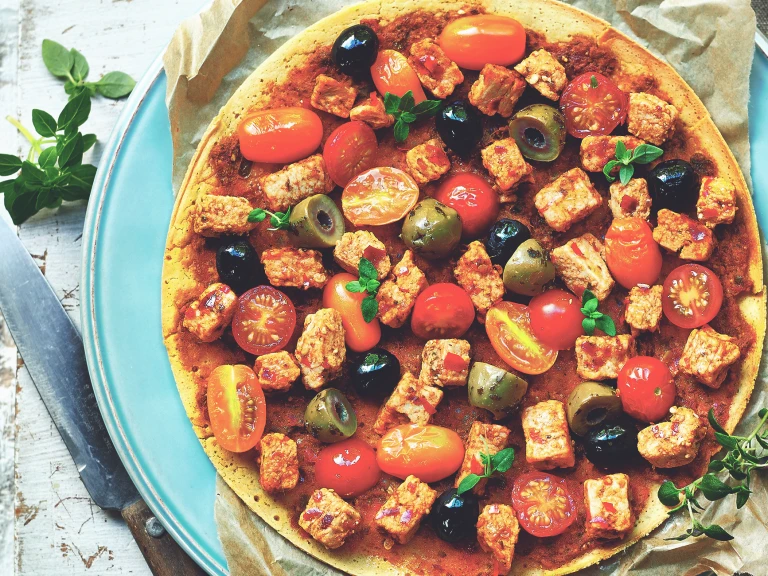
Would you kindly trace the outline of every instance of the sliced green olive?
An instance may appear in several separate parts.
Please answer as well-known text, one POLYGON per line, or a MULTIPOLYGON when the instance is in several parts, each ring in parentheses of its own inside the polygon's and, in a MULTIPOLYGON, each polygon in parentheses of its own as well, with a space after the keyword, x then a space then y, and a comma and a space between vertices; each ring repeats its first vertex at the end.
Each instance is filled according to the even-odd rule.
POLYGON ((402 239, 405 244, 416 253, 428 259, 435 259, 447 256, 459 243, 462 231, 461 219, 457 211, 434 199, 429 198, 418 203, 405 219, 402 230, 402 239))
POLYGON ((515 251, 512 256, 507 262, 504 269, 503 280, 505 287, 512 292, 528 296, 533 296, 542 292, 545 285, 555 278, 555 269, 550 260, 548 252, 534 239, 529 239, 521 244, 515 251))
POLYGON ((527 391, 528 385, 526 381, 507 371, 492 365, 481 362, 474 362, 469 375, 468 388, 470 405, 490 410, 496 419, 500 419, 507 415, 521 400, 527 391))
POLYGON ((575 434, 583 437, 589 430, 598 426, 604 422, 614 419, 623 412, 621 401, 615 393, 614 389, 607 385, 591 381, 587 381, 576 386, 568 397, 567 404, 567 417, 570 427, 575 434))
POLYGON ((305 199, 293 208, 289 221, 291 234, 295 245, 302 248, 325 248, 335 246, 345 231, 344 219, 340 211, 332 199, 325 195, 319 194, 305 199))
POLYGON ((344 394, 335 388, 329 388, 318 393, 310 402, 305 411, 305 425, 308 432, 321 441, 330 443, 340 441, 353 435, 357 428, 357 418, 354 410, 344 394))
POLYGON ((566 136, 565 119, 562 113, 554 107, 544 104, 533 104, 518 111, 509 122, 510 135, 514 138, 523 156, 532 160, 551 162, 559 156, 564 146, 566 136))

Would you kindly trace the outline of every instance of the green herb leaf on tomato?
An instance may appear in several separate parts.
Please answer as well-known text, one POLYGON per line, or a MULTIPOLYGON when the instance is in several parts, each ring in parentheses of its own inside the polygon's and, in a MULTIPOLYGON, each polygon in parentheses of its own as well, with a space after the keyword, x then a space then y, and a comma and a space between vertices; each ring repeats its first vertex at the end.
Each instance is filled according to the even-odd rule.
POLYGON ((372 262, 363 256, 358 263, 358 280, 350 282, 345 285, 346 290, 350 292, 358 293, 368 292, 368 296, 361 302, 361 309, 365 322, 369 323, 375 318, 378 313, 378 302, 375 297, 381 282, 378 281, 378 272, 372 262))
POLYGON ((365 322, 369 323, 375 318, 378 313, 379 306, 375 296, 369 295, 362 301, 361 306, 362 315, 365 322))
POLYGON ((663 150, 650 144, 643 143, 636 147, 633 151, 629 151, 623 141, 618 140, 616 144, 615 159, 608 162, 603 169, 603 173, 609 182, 613 182, 617 179, 612 173, 617 166, 620 166, 619 174, 619 178, 622 184, 626 186, 634 174, 635 165, 647 164, 658 158, 663 154, 663 150))
POLYGON ((581 324, 588 336, 593 335, 595 328, 599 329, 609 336, 616 336, 616 331, 615 324, 611 317, 602 313, 597 310, 599 303, 598 298, 588 289, 584 291, 582 298, 582 306, 581 311, 585 317, 581 324))
POLYGON ((395 117, 394 131, 395 141, 400 142, 405 141, 409 135, 410 125, 420 118, 433 116, 437 114, 442 104, 442 100, 426 100, 416 105, 414 99, 413 92, 409 90, 401 98, 389 92, 385 93, 384 102, 386 113, 395 117))
POLYGON ((248 222, 252 223, 263 222, 269 215, 271 227, 267 229, 271 231, 282 230, 286 230, 290 227, 289 222, 291 211, 290 207, 286 212, 273 212, 260 208, 256 208, 250 212, 247 218, 248 222))
POLYGON ((480 458, 484 466, 484 473, 479 475, 472 473, 463 478, 457 489, 457 495, 460 495, 473 489, 478 482, 485 478, 489 478, 495 473, 506 473, 511 467, 515 458, 514 448, 506 448, 493 455, 489 455, 484 453, 480 453, 480 458))

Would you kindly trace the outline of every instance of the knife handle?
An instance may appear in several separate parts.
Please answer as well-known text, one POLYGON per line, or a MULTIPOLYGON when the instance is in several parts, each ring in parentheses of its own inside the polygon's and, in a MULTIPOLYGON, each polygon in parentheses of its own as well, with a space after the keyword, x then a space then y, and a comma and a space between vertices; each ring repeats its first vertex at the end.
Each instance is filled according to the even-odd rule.
POLYGON ((123 509, 121 513, 129 528, 154 576, 205 576, 205 572, 193 561, 188 556, 165 530, 143 500, 140 497, 137 501, 123 509))

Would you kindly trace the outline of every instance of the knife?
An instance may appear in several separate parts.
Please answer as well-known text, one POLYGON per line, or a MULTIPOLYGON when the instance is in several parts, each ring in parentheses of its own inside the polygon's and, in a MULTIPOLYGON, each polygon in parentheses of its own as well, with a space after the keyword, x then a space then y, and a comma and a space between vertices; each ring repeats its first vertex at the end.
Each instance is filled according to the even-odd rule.
POLYGON ((193 562, 167 533, 142 499, 122 464, 105 428, 91 385, 81 337, 53 290, 9 224, 0 217, 0 308, 16 345, 48 411, 75 462, 82 481, 95 504, 104 509, 120 511, 154 576, 205 575, 204 571, 193 562))

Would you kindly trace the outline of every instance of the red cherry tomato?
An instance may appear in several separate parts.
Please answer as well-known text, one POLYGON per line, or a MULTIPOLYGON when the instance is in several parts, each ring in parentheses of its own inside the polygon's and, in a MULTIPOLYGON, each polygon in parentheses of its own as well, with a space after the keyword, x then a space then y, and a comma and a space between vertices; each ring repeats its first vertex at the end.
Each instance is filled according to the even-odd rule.
POLYGON ((560 535, 575 521, 577 516, 575 503, 564 479, 547 473, 535 471, 520 475, 514 482, 512 493, 512 504, 522 528, 529 533, 538 537, 546 537, 560 535))
POLYGON ((323 295, 323 307, 336 309, 342 316, 342 322, 345 332, 346 345, 355 352, 363 352, 371 349, 379 342, 381 335, 381 329, 378 319, 374 318, 371 322, 365 322, 362 313, 361 302, 368 294, 349 292, 345 286, 358 278, 348 273, 340 273, 331 278, 324 288, 323 295))
POLYGON ((448 24, 438 38, 438 42, 448 57, 460 67, 472 70, 481 70, 485 64, 495 64, 503 66, 510 66, 522 60, 525 52, 526 38, 525 28, 516 20, 505 16, 482 14, 484 15, 469 16, 457 19, 448 24))
POLYGON ((577 338, 585 334, 582 324, 584 317, 581 311, 581 304, 578 298, 573 294, 564 290, 555 289, 544 292, 534 297, 529 304, 530 326, 535 337, 545 345, 558 350, 565 350, 573 347, 577 338))
POLYGON ((359 495, 376 485, 380 478, 381 472, 377 463, 375 451, 364 441, 356 438, 350 438, 338 443, 325 447, 318 453, 315 465, 315 482, 317 487, 333 489, 342 497, 351 497, 359 495))
POLYGON ((339 186, 344 187, 352 178, 374 166, 378 149, 378 143, 373 129, 362 121, 352 121, 341 125, 332 132, 326 141, 323 151, 323 157, 329 174, 334 182, 339 186))
POLYGON ((255 374, 249 367, 242 365, 222 365, 213 370, 207 380, 207 404, 211 428, 219 445, 226 450, 233 452, 244 452, 255 447, 261 438, 266 423, 266 402, 263 392, 255 374))
POLYGON ((664 313, 668 320, 677 326, 688 329, 700 327, 710 322, 718 313, 721 307, 723 298, 723 291, 721 283, 715 273, 703 266, 696 264, 687 264, 674 269, 667 277, 663 286, 662 304, 664 313))
POLYGON ((471 173, 461 173, 447 179, 440 187, 435 196, 437 200, 457 211, 462 221, 462 237, 467 240, 477 238, 485 234, 491 225, 495 221, 499 211, 499 200, 497 194, 486 180, 479 176, 471 173))
POLYGON ((371 74, 377 90, 384 96, 388 92, 401 97, 411 90, 416 104, 427 99, 416 72, 403 54, 394 50, 380 50, 371 69, 371 74))
POLYGON ((377 449, 377 460, 381 470, 403 480, 410 475, 414 475, 424 482, 436 482, 456 472, 462 464, 464 457, 464 446, 458 434, 452 430, 434 425, 423 426, 407 424, 390 429, 380 440, 377 449))
POLYGON ((415 335, 426 340, 460 338, 470 327, 475 317, 474 307, 468 293, 457 285, 448 283, 439 283, 430 286, 420 293, 415 303, 411 320, 411 328, 415 335))
POLYGON ((566 121, 566 131, 577 139, 592 135, 608 135, 625 120, 628 107, 628 99, 626 94, 612 81, 604 75, 594 72, 587 72, 573 79, 566 87, 560 100, 560 106, 566 121))
POLYGON ((260 111, 248 114, 239 125, 238 132, 241 153, 247 160, 263 163, 290 163, 307 157, 319 147, 323 134, 323 127, 319 116, 311 110, 300 107, 288 107, 260 111))
POLYGON ((670 372, 667 366, 656 358, 644 356, 638 356, 629 359, 620 371, 617 381, 617 393, 622 403, 623 410, 632 417, 645 422, 655 422, 663 419, 674 404, 676 393, 676 389, 670 372))
POLYGON ((235 340, 242 349, 257 356, 281 350, 289 341, 293 333, 296 322, 296 314, 294 306, 290 299, 282 292, 270 286, 258 286, 241 295, 238 302, 232 325, 232 329, 235 340))
POLYGON ((621 219, 614 219, 605 237, 606 263, 615 280, 624 287, 629 289, 640 284, 653 285, 660 276, 662 265, 662 255, 659 247, 653 237, 651 228, 646 221, 638 217, 632 217, 621 219))
POLYGON ((493 347, 499 356, 508 364, 518 370, 527 374, 540 374, 550 369, 554 364, 558 355, 558 351, 539 340, 532 331, 528 307, 517 303, 502 301, 491 308, 486 317, 486 332, 493 347))

